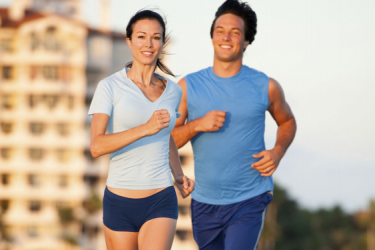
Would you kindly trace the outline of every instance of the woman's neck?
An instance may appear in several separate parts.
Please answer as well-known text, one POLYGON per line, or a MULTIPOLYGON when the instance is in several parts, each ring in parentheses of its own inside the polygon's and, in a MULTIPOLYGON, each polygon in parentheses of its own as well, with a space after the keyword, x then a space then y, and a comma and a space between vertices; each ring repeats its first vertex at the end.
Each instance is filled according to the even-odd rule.
POLYGON ((129 78, 134 82, 137 84, 142 84, 143 87, 147 87, 150 86, 151 82, 155 76, 154 77, 154 73, 156 65, 147 65, 141 64, 135 61, 134 61, 132 66, 128 72, 127 73, 128 78, 129 78))

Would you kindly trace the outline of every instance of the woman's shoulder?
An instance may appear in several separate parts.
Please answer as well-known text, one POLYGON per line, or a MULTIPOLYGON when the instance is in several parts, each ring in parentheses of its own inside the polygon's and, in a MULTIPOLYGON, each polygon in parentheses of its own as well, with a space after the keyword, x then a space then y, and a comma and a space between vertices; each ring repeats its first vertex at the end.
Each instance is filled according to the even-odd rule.
POLYGON ((97 85, 101 87, 110 90, 114 92, 119 88, 121 84, 123 84, 125 80, 122 73, 122 70, 119 71, 101 80, 97 85))
POLYGON ((168 83, 170 86, 170 87, 176 94, 181 95, 182 95, 182 89, 177 83, 172 80, 168 78, 166 78, 168 83))

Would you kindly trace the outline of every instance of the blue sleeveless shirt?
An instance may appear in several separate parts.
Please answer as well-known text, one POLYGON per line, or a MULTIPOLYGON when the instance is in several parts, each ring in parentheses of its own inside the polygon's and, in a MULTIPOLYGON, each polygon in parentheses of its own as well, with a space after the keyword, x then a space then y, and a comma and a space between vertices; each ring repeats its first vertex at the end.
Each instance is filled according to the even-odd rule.
POLYGON ((201 132, 191 139, 194 154, 196 187, 191 197, 199 202, 217 205, 224 205, 239 202, 273 190, 273 177, 262 177, 260 172, 250 166, 261 159, 253 158, 253 155, 265 150, 264 136, 265 126, 265 113, 269 105, 268 91, 269 79, 265 74, 243 65, 239 73, 232 77, 226 78, 218 77, 210 67, 186 76, 187 92, 188 122, 204 116, 208 112, 213 110, 226 111, 226 119, 224 125, 216 132, 201 132))

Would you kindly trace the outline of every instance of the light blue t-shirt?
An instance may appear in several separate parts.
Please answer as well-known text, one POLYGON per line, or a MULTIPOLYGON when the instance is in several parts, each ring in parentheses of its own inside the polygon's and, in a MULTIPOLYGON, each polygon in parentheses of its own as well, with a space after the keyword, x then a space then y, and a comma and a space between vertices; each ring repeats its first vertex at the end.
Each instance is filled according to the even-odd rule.
MULTIPOLYGON (((173 185, 169 163, 169 142, 171 132, 175 125, 177 113, 181 99, 182 91, 180 87, 175 83, 168 79, 166 87, 162 95, 154 102, 149 101, 135 83, 127 77, 126 72, 130 69, 124 69, 100 81, 95 92, 88 114, 103 113, 110 116, 107 128, 108 134, 122 132, 146 123, 151 117, 154 111, 164 109, 168 110, 170 117, 170 122, 168 127, 162 129, 157 133, 153 135, 144 137, 126 146, 115 152, 111 153, 110 166, 107 181, 107 186, 117 188, 139 190, 143 190, 167 187, 173 185)), ((161 80, 163 77, 156 74, 161 80)))
POLYGON ((256 196, 273 189, 273 182, 272 177, 262 177, 259 171, 251 167, 251 164, 259 160, 252 157, 265 149, 264 137, 265 125, 265 113, 269 105, 268 91, 269 79, 265 74, 243 65, 240 72, 233 77, 223 78, 217 76, 210 67, 186 76, 187 92, 188 122, 204 116, 208 112, 214 110, 227 111, 224 125, 216 132, 202 132, 198 134, 191 140, 194 154, 196 183, 195 190, 192 194, 192 198, 203 203, 219 205, 233 204, 256 196))

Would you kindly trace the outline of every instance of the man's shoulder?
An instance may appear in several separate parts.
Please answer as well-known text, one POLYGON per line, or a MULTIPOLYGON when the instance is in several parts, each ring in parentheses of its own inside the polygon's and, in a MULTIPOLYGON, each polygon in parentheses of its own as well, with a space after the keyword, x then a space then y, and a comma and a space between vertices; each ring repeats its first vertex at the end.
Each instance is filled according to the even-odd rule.
POLYGON ((191 86, 191 87, 202 84, 202 83, 207 81, 210 77, 209 76, 209 69, 210 71, 212 67, 208 67, 206 68, 205 68, 195 72, 189 74, 184 77, 186 84, 186 86, 191 86))
POLYGON ((244 70, 246 75, 248 76, 255 77, 264 77, 268 78, 268 76, 263 72, 256 69, 250 67, 246 65, 243 65, 244 70))
POLYGON ((199 77, 208 77, 209 75, 209 70, 213 67, 209 67, 202 69, 192 73, 186 75, 185 78, 186 80, 186 78, 199 77))

